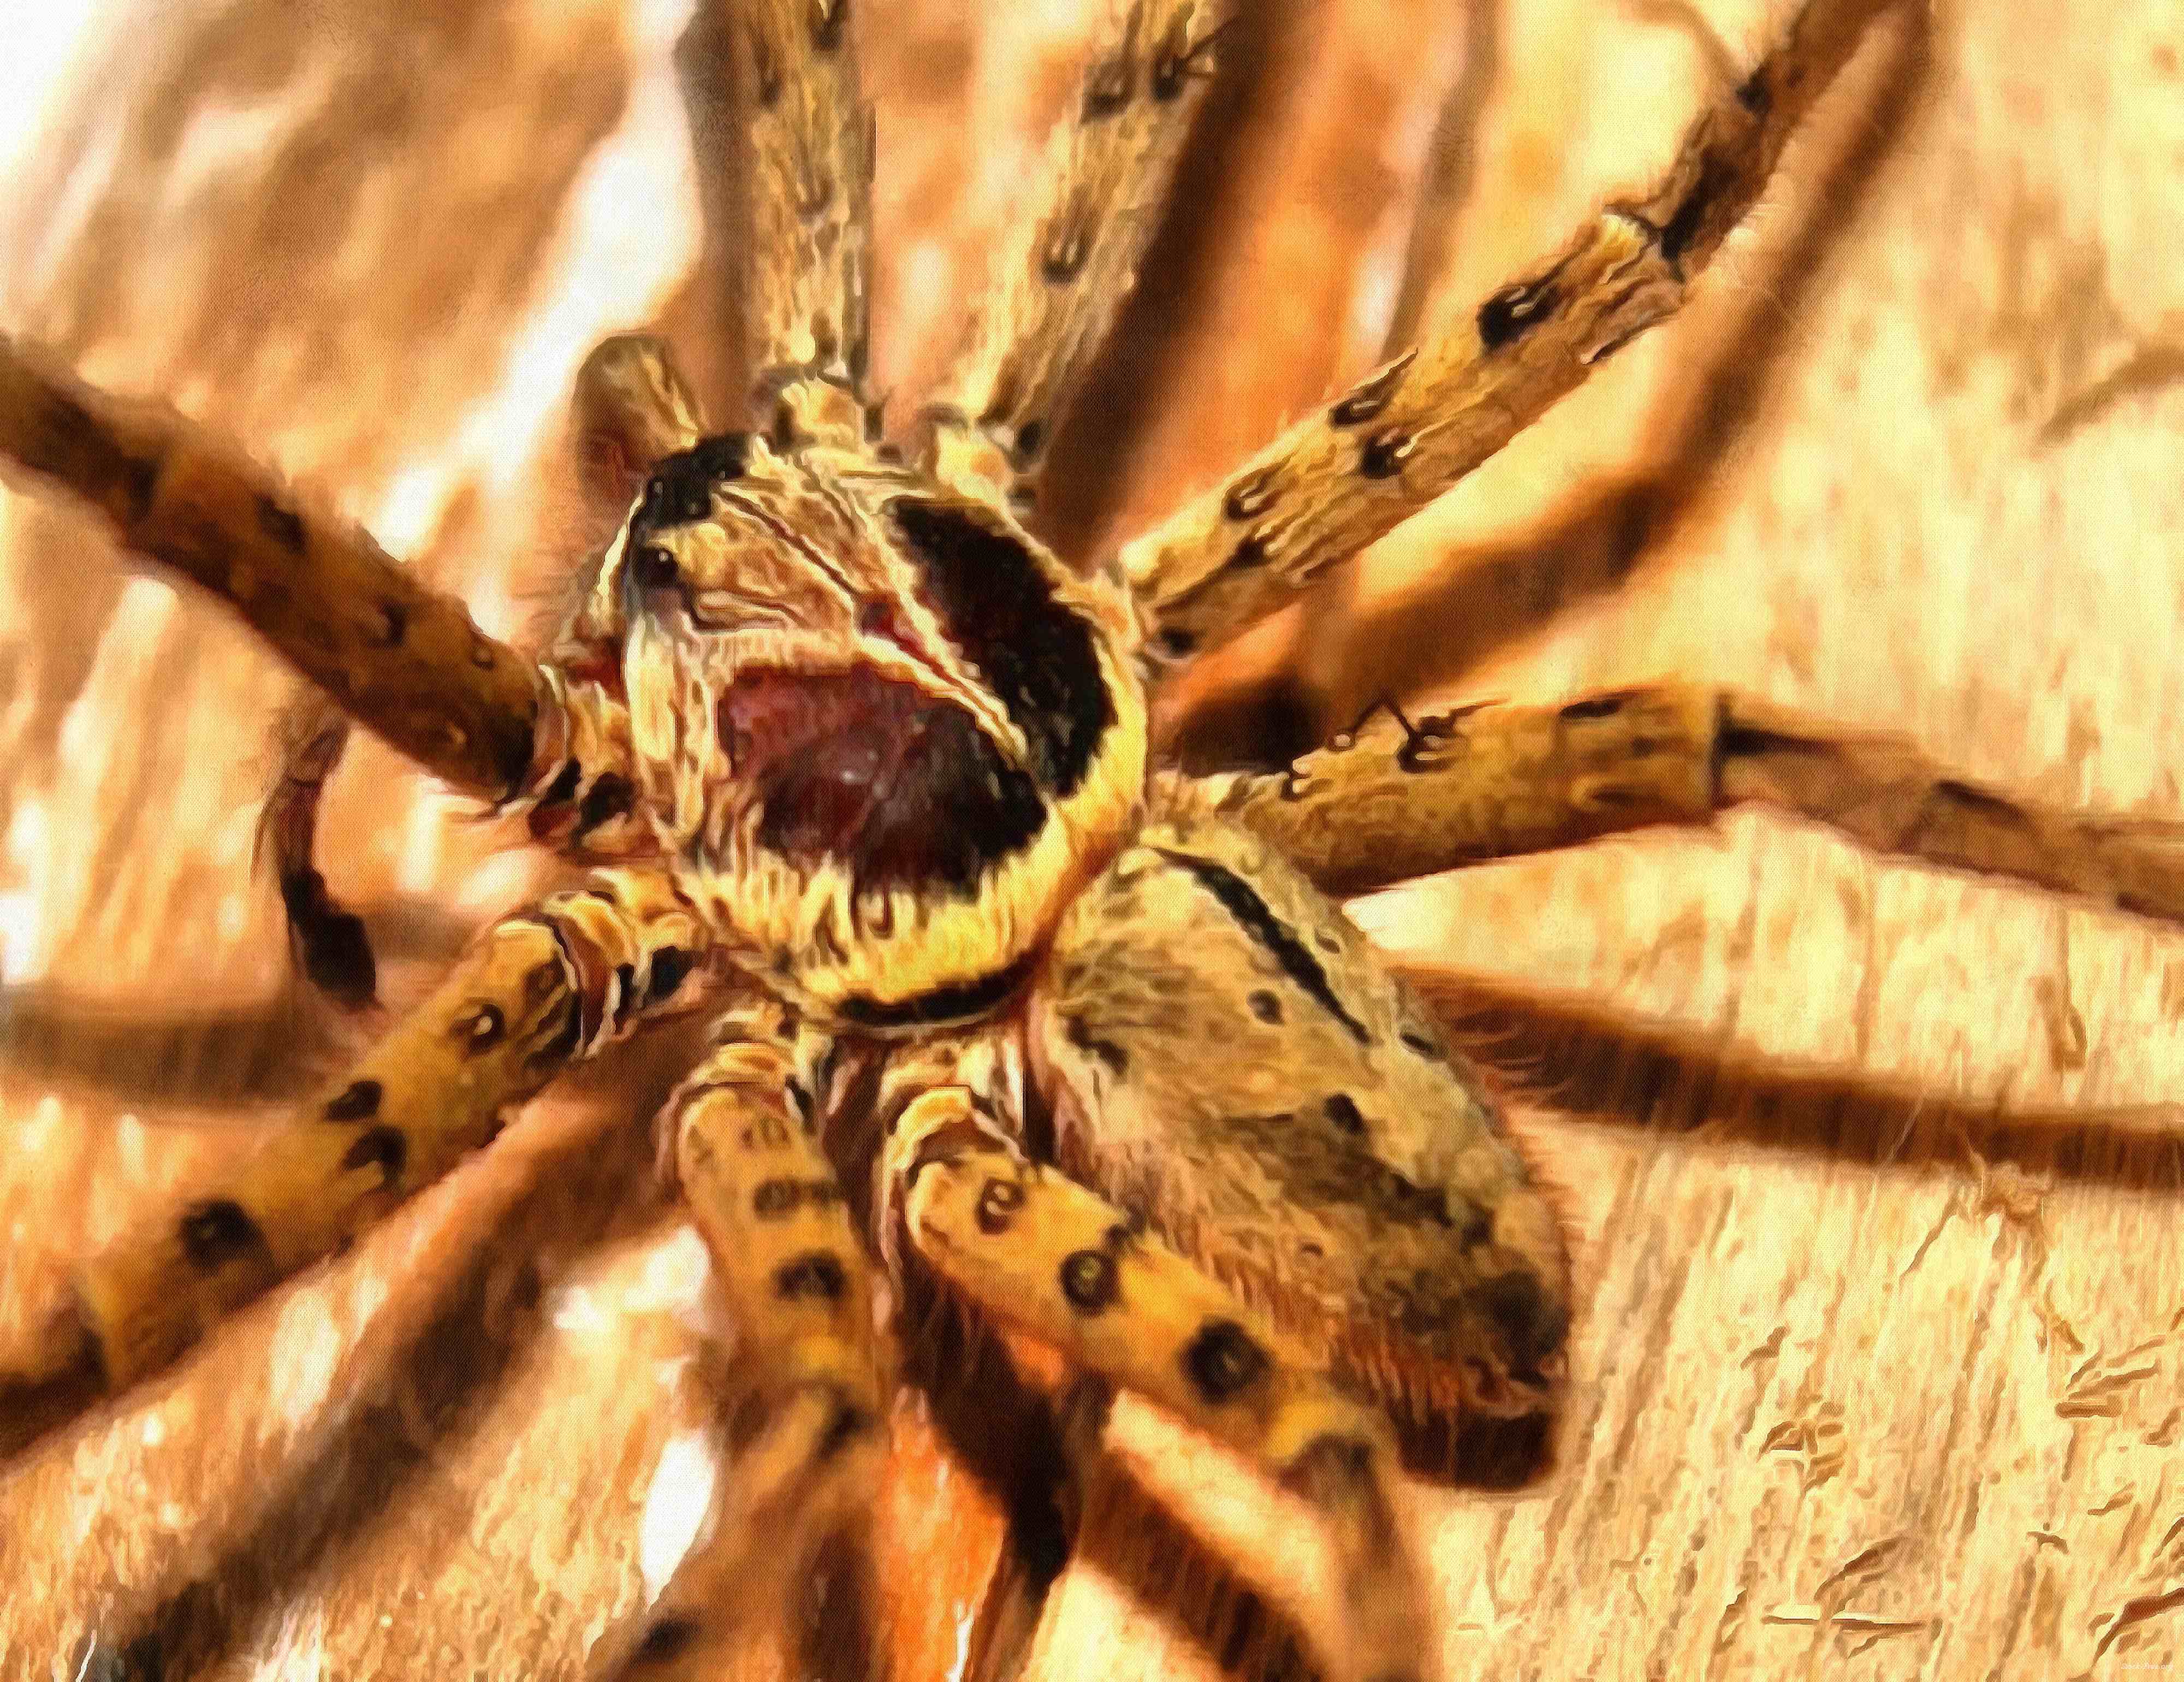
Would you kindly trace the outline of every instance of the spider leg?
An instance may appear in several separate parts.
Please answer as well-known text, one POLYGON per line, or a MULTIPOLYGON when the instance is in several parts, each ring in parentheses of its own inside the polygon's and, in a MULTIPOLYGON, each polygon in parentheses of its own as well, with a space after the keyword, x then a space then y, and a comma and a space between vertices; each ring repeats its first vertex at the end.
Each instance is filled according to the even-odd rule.
MULTIPOLYGON (((362 922, 332 899, 315 860, 319 802, 347 744, 348 721, 330 696, 320 692, 302 700, 282 727, 280 771, 260 819, 259 848, 272 860, 298 964, 307 978, 345 1006, 366 1005, 376 995, 376 961, 362 922)), ((604 525, 617 524, 655 462, 696 442, 705 430, 699 409, 664 341, 652 335, 625 334, 603 340, 580 366, 571 404, 578 473, 593 518, 604 525)), ((603 549, 574 577, 554 646, 542 662, 566 693, 570 682, 609 677, 619 663, 622 630, 617 580, 608 576, 603 549)), ((580 766, 577 778, 563 788, 534 777, 540 792, 554 788, 557 799, 526 802, 540 838, 577 834, 615 816, 599 787, 623 757, 618 742, 603 755, 595 740, 588 755, 570 741, 548 777, 563 777, 570 762, 580 766), (593 824, 583 822, 588 797, 593 824)), ((592 735, 616 708, 594 689, 584 697, 591 719, 571 721, 571 736, 592 735)), ((588 858, 611 856, 617 849, 589 838, 580 850, 588 858)))
POLYGON ((1381 1679, 1414 1675, 1424 1643, 1423 1599, 1413 1567, 1397 1534, 1389 1492, 1395 1450, 1386 1419, 1351 1396, 1246 1302, 1100 1195, 1023 1156, 968 1087, 945 1084, 921 1090, 890 1121, 883 1164, 889 1232, 974 1308, 1050 1344, 1079 1367, 1139 1393, 1266 1468, 1318 1511, 1341 1557, 1345 1629, 1325 1646, 1333 1675, 1381 1679))
POLYGON ((848 0, 716 0, 694 23, 687 49, 728 54, 733 65, 745 159, 744 208, 745 366, 763 382, 788 372, 819 376, 861 396, 868 364, 871 195, 875 135, 872 111, 861 92, 848 0))
POLYGON ((1778 42, 1746 81, 1699 114, 1662 182, 1644 200, 1609 205, 1548 264, 1487 298, 1468 331, 1448 334, 1391 360, 1318 414, 1294 426, 1223 482, 1123 548, 1120 569, 1139 602, 1155 664, 1169 666, 1226 638, 1284 604, 1334 564, 1365 548, 1478 467, 1614 350, 1680 309, 1691 281, 1764 187, 1788 136, 1843 65, 1886 0, 1806 0, 1778 42))
POLYGON ((2009 878, 2164 920, 2184 921, 2184 826, 2084 812, 1978 784, 1957 775, 1900 737, 1847 730, 1767 701, 1704 686, 1663 682, 1547 706, 1487 705, 1408 723, 1397 715, 1378 716, 1280 773, 1213 775, 1194 785, 1215 809, 1256 831, 1327 891, 1353 894, 1480 860, 1571 845, 1599 836, 1657 825, 1704 826, 1732 806, 1755 804, 1821 824, 1877 854, 2009 878))
POLYGON ((699 927, 661 874, 620 870, 494 924, 437 989, 285 1128, 176 1215, 164 1215, 81 1264, 73 1280, 73 1300, 40 1323, 14 1328, 0 1352, 0 1390, 89 1376, 118 1390, 173 1361, 219 1321, 287 1277, 332 1252, 494 1136, 501 1111, 534 1094, 571 1061, 590 1052, 677 989, 703 943, 699 927))
POLYGON ((883 1445, 878 1362, 866 1260, 835 1173, 816 1137, 814 1092, 799 1075, 793 1028, 778 1005, 765 1002, 742 1010, 724 1027, 722 1042, 682 1084, 663 1113, 682 1193, 707 1248, 736 1328, 742 1450, 705 1531, 628 1639, 608 1643, 594 1657, 593 1674, 657 1678, 715 1675, 746 1610, 794 1602, 821 1546, 847 1527, 861 1529, 871 1518, 883 1445))
POLYGON ((1045 448, 1134 283, 1137 267, 1156 229, 1179 156, 1212 70, 1215 45, 1230 15, 1228 0, 1129 0, 1113 8, 1095 45, 1076 109, 1056 126, 1028 213, 1014 220, 978 304, 963 348, 924 409, 923 465, 941 478, 980 480, 999 490, 1024 490, 1036 476, 1045 448))

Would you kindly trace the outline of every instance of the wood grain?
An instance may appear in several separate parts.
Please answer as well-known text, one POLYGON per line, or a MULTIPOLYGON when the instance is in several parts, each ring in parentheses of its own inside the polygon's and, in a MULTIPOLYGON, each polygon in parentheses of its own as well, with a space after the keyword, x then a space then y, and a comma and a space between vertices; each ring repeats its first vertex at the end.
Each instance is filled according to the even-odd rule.
MULTIPOLYGON (((1886 865, 1775 821, 1739 816, 1708 836, 1642 836, 1435 879, 1357 905, 1390 948, 1469 977, 1470 1017, 1561 1096, 1522 1112, 1566 1195, 1587 1295, 1556 1468, 1520 1495, 1417 1488, 1408 1507, 1440 1585, 1447 1674, 1552 1678, 2118 1678, 2164 1674, 2184 1656, 2183 949, 2172 932, 2019 890, 1886 865)), ((2170 0, 1942 0, 1897 13, 1680 322, 1635 347, 1454 495, 1189 685, 1201 744, 1323 732, 1379 693, 1529 699, 1671 674, 1724 682, 1855 725, 1908 730, 1941 759, 2048 799, 2177 817, 2184 505, 2184 60, 2170 0)), ((671 59, 674 4, 343 8, 120 1, 89 7, 0 192, 0 321, 234 432, 510 635, 567 559, 574 498, 557 450, 567 381, 593 337, 659 318, 694 339, 714 315, 671 59)), ((176 1675, 563 1674, 655 1570, 701 1473, 703 1291, 693 1245, 648 1195, 639 1115, 673 1062, 666 1046, 526 1115, 497 1150, 320 1277, 262 1306, 166 1382, 0 1473, 0 1670, 73 1676, 88 1630, 176 1675)), ((0 500, 1 1315, 37 1300, 70 1256, 248 1139, 323 1050, 287 991, 275 898, 248 856, 284 677, 213 609, 122 572, 81 521, 0 500)), ((1457 320, 1611 192, 1644 187, 1724 58, 1746 64, 1779 4, 1658 3, 1269 5, 1240 47, 1120 354, 1056 447, 1053 516, 1080 550, 1141 524, 1373 358, 1423 180, 1465 181, 1427 316, 1457 320), (1472 120, 1435 126, 1450 89, 1485 84, 1472 120)), ((1086 7, 867 0, 863 55, 880 112, 878 381, 908 393, 943 364, 984 241, 1072 77, 1086 7)), ((364 746, 332 790, 329 869, 414 989, 469 924, 535 888, 538 873, 364 746)), ((1045 1678, 1210 1675, 1206 1655, 1091 1563, 1065 1577, 1034 1664, 1045 1678)), ((1122 1451, 1201 1527, 1315 1569, 1296 1518, 1141 1408, 1116 1422, 1122 1451)), ((973 1588, 977 1526, 916 1547, 927 1642, 944 1648, 973 1588)), ((901 1476, 896 1507, 944 1512, 944 1462, 901 1476)))

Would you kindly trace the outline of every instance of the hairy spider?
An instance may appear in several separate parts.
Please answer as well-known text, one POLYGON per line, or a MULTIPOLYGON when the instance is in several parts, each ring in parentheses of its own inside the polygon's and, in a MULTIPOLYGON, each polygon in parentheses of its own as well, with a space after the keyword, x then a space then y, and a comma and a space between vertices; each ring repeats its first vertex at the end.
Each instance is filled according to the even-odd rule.
MULTIPOLYGON (((95 394, 25 348, 0 368, 0 429, 13 459, 93 501, 132 546, 221 595, 350 716, 453 785, 524 814, 533 835, 599 872, 489 930, 428 1000, 308 1106, 304 1122, 82 1265, 64 1312, 10 1328, 14 1378, 128 1384, 164 1364, 231 1309, 348 1240, 491 1135, 502 1111, 658 1011, 701 1010, 711 1038, 663 1114, 677 1181, 738 1328, 738 1474, 648 1620, 602 1646, 657 1674, 695 1666, 868 1506, 892 1356, 875 1340, 866 1266, 878 1257, 897 1306, 926 1299, 1050 1344, 1079 1374, 1150 1398, 1256 1462, 1318 1508, 1341 1562, 1333 1614, 1298 1608, 1337 1674, 1412 1674, 1429 1619, 1387 1499, 1397 1445, 1468 1419, 1538 1416, 1557 1395, 1571 1293, 1557 1224, 1468 1066, 1326 897, 1761 800, 1836 826, 1872 847, 2174 915, 2180 889, 2170 855, 2130 829, 1950 777, 1915 751, 1716 689, 1665 684, 1553 703, 1410 716, 1387 706, 1284 771, 1190 777, 1148 755, 1146 688, 1285 600, 1463 476, 1637 332, 1672 314, 1879 7, 1814 0, 1702 115, 1658 189, 1613 206, 1446 330, 1338 394, 1229 478, 1079 576, 1036 541, 1043 453, 1119 304, 1221 39, 1217 7, 1136 5, 1101 47, 963 355, 893 451, 865 376, 869 145, 844 7, 749 8, 729 32, 750 107, 749 362, 761 372, 744 430, 710 435, 661 340, 618 337, 583 365, 576 409, 590 477, 627 515, 536 664, 170 415, 95 394)), ((312 867, 313 812, 341 727, 316 720, 302 733, 270 828, 306 970, 340 992, 370 992, 367 951, 312 867)), ((914 1348, 900 1356, 915 1383, 952 1377, 914 1348)))

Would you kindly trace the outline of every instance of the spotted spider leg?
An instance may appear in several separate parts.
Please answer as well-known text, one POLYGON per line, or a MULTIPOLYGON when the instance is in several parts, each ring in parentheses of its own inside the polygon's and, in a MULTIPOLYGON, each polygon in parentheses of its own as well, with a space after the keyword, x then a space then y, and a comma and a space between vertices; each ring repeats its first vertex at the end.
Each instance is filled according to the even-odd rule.
MULTIPOLYGON (((974 1311, 1049 1344, 1082 1372, 1131 1390, 1206 1433, 1273 1476, 1318 1512, 1341 1562, 1340 1627, 1320 1637, 1330 1676, 1391 1679, 1414 1675, 1427 1640, 1424 1594, 1390 1506, 1396 1449, 1385 1417, 1329 1378, 1322 1364, 1245 1300, 1110 1200, 1022 1153, 994 1106, 972 1085, 928 1084, 889 1113, 880 1162, 882 1239, 932 1274, 974 1311)), ((1326 1631, 1324 1609, 1292 1604, 1305 1628, 1326 1631)), ((1282 1585, 1266 1585, 1277 1601, 1295 1601, 1282 1585)))
POLYGON ((1231 14, 1224 0, 1126 0, 1112 8, 1094 46, 1077 103, 1050 137, 1044 172, 1024 213, 1012 219, 961 353, 924 407, 923 466, 944 481, 978 482, 1026 501, 1048 443, 1134 283, 1137 268, 1157 226, 1176 166, 1213 68, 1214 50, 1231 14))
POLYGON ((1698 684, 1657 683, 1546 706, 1481 705, 1412 721, 1387 706, 1281 773, 1223 773, 1197 780, 1199 798, 1266 838, 1326 891, 1355 894, 1485 859, 1547 849, 1653 825, 1702 827, 1738 805, 1758 805, 1825 826, 1874 853, 2012 879, 2165 920, 2184 922, 2184 826, 2081 812, 1962 779, 1898 736, 1853 732, 1753 698, 1698 684))
POLYGON ((1788 136, 1848 58, 1886 0, 1808 0, 1751 75, 1698 115, 1661 183, 1645 199, 1609 205, 1540 270, 1496 292, 1479 308, 1470 331, 1452 331, 1390 360, 1321 412, 1293 426, 1225 481, 1122 548, 1119 567, 1139 604, 1155 668, 1169 666, 1233 635, 1401 522, 1492 455, 1616 349, 1680 309, 1694 278, 1763 190, 1788 136))
POLYGON ((693 30, 716 51, 725 48, 734 68, 748 166, 742 173, 748 196, 738 232, 747 243, 744 305, 746 367, 762 380, 787 370, 825 378, 861 393, 869 354, 870 204, 875 136, 873 113, 861 94, 849 0, 712 0, 693 30))
MULTIPOLYGON (((334 899, 315 860, 319 803, 347 744, 350 722, 331 693, 312 690, 299 699, 281 726, 281 769, 260 818, 259 850, 272 862, 299 969, 337 1003, 356 1008, 376 996, 376 962, 363 922, 334 899)), ((695 443, 705 430, 702 413, 664 341, 652 335, 626 334, 604 339, 587 357, 576 379, 571 415, 578 471, 592 515, 600 521, 619 521, 654 463, 695 443)), ((530 810, 533 833, 590 860, 616 856, 642 838, 611 826, 627 783, 615 768, 622 757, 619 732, 605 750, 571 742, 561 761, 532 781, 536 791, 515 797, 530 810)), ((602 551, 576 574, 553 643, 540 662, 549 693, 587 686, 586 734, 617 722, 618 708, 601 691, 616 687, 621 625, 618 593, 602 585, 607 556, 602 551)))
POLYGON ((259 1149, 203 1187, 180 1212, 164 1211, 79 1265, 70 1300, 20 1328, 21 1345, 0 1349, 0 1417, 19 1405, 47 1415, 46 1401, 7 1401, 8 1394, 49 1386, 120 1390, 170 1362, 223 1318, 287 1277, 337 1250, 495 1136, 503 1114, 677 993, 704 947, 701 927, 661 873, 630 868, 597 873, 588 887, 555 895, 491 926, 433 993, 259 1149))
MULTIPOLYGON (((820 1145, 814 1085, 800 1072, 795 1028, 778 1004, 753 1001, 728 1015, 714 1050, 687 1078, 663 1112, 681 1195, 707 1248, 736 1333, 732 1416, 743 1447, 699 1538, 651 1608, 593 1652, 591 1674, 659 1679, 714 1675, 754 1614, 794 1605, 821 1546, 846 1529, 861 1546, 871 1517, 883 1444, 879 1364, 866 1262, 833 1167, 820 1145)), ((877 1676, 885 1656, 867 1652, 877 1676)))

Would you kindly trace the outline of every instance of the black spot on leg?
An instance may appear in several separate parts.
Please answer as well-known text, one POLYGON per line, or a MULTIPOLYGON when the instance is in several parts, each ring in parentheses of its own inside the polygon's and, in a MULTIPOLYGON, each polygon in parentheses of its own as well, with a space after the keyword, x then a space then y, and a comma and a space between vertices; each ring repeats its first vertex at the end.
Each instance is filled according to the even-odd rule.
POLYGON ((653 955, 649 966, 646 1000, 648 1005, 658 1004, 675 994, 694 966, 694 960, 691 954, 681 949, 671 946, 662 948, 653 955))
POLYGON ((351 1122, 369 1119, 376 1114, 383 1095, 382 1083, 376 1079, 366 1078, 354 1081, 327 1104, 323 1112, 326 1120, 339 1122, 351 1122))
POLYGON ((1022 1207, 1026 1199, 1022 1187, 1016 1182, 996 1178, 988 1179, 983 1186, 975 1210, 975 1221, 981 1233, 994 1237, 1008 1230, 1012 1213, 1022 1207))
POLYGON ((343 1158, 342 1166, 345 1172, 376 1166, 381 1170, 383 1187, 391 1187, 399 1179, 406 1162, 407 1143, 404 1133, 397 1128, 383 1124, 369 1128, 357 1138, 343 1158))
POLYGON ((830 53, 838 48, 842 40, 850 10, 850 0, 812 0, 811 9, 811 39, 816 50, 822 54, 830 53))
POLYGON ((1568 704, 1559 710, 1557 716, 1564 721, 1579 721, 1613 716, 1621 710, 1625 698, 1618 694, 1607 694, 1589 698, 1568 704))
POLYGON ((1365 443, 1360 456, 1358 471, 1362 476, 1374 480, 1391 477, 1399 473, 1416 447, 1416 437, 1402 429, 1390 429, 1375 435, 1365 443))
POLYGON ((201 1273, 213 1273, 243 1255, 263 1248, 265 1241, 258 1226, 239 1204, 231 1200, 221 1199, 195 1203, 185 1212, 178 1226, 178 1235, 187 1260, 201 1273))
POLYGON ((1355 426, 1375 418, 1385 409, 1418 353, 1413 348, 1367 378, 1332 406, 1329 412, 1329 425, 1338 429, 1355 426))
POLYGON ((753 1212, 758 1218, 769 1220, 783 1218, 795 1210, 802 1200, 803 1192, 800 1184, 793 1178, 776 1178, 762 1182, 754 1191, 752 1200, 753 1212))
POLYGON ((1423 1057, 1435 1061, 1445 1061, 1445 1054, 1442 1047, 1427 1035, 1416 1029, 1405 1028, 1400 1033, 1401 1043, 1407 1049, 1423 1057))
POLYGON ((383 645, 390 647, 400 646, 406 633, 409 610, 402 604, 389 602, 380 604, 384 623, 380 640, 383 645))
POLYGON ((577 830, 578 837, 628 811, 634 802, 634 788, 627 778, 611 771, 602 774, 586 794, 579 809, 577 830))
POLYGON ((1080 120, 1087 125, 1113 116, 1128 105, 1134 79, 1134 66, 1128 47, 1095 64, 1086 77, 1080 120))
POLYGON ((1041 275, 1049 283, 1061 285, 1074 280, 1082 271, 1089 254, 1092 240, 1088 218, 1079 214, 1073 205, 1064 209, 1045 242, 1041 256, 1041 275))
POLYGON ((1181 1351, 1182 1369, 1205 1401, 1216 1406, 1226 1402, 1263 1377, 1271 1365, 1268 1355, 1241 1326, 1229 1319, 1208 1320, 1181 1351))
POLYGON ((1284 463, 1276 462, 1244 475, 1232 485, 1223 499, 1223 517, 1231 521, 1246 521, 1268 510, 1277 496, 1277 482, 1284 463))
POLYGON ((1270 560, 1270 552, 1264 540, 1256 534, 1250 534, 1241 538, 1223 566, 1224 571, 1236 573, 1256 571, 1270 560))
POLYGON ((1556 283, 1560 268, 1543 276, 1503 287, 1489 297, 1478 309, 1477 327, 1483 348, 1490 352, 1497 351, 1517 341, 1553 313, 1562 302, 1556 283))
POLYGON ((1156 51, 1150 88, 1156 102, 1167 103, 1179 96, 1190 78, 1209 76, 1213 73, 1215 47, 1221 34, 1228 26, 1225 22, 1194 42, 1190 36, 1188 14, 1177 16, 1156 51))
POLYGON ((1037 419, 1024 420, 1016 428, 1011 454, 1011 464, 1020 471, 1026 471, 1036 463, 1045 439, 1045 429, 1037 419))
POLYGON ((1765 118, 1772 106, 1772 94, 1766 83, 1764 67, 1756 70, 1736 91, 1736 98, 1744 109, 1756 118, 1765 118))
POLYGON ((1065 1258, 1059 1271, 1059 1281, 1064 1295, 1076 1312, 1089 1316, 1101 1312, 1114 1303, 1119 1289, 1118 1271, 1114 1256, 1106 1250, 1089 1249, 1073 1252, 1065 1258))
POLYGON ((256 498, 257 520, 261 532, 293 554, 300 556, 305 550, 305 532, 303 520, 269 495, 260 494, 256 498))
POLYGON ((1178 628, 1170 628, 1160 632, 1153 639, 1153 644, 1157 653, 1164 659, 1178 660, 1189 655, 1196 646, 1196 636, 1190 632, 1178 628))
POLYGON ((1260 1022, 1273 1025, 1279 1025, 1284 1018, 1280 1001, 1277 995, 1267 989, 1255 989, 1247 997, 1246 1003, 1252 1013, 1260 1022))
POLYGON ((683 1653, 699 1636, 700 1628, 695 1620, 684 1616, 668 1615, 652 1623, 630 1659, 633 1666, 665 1663, 683 1653))
POLYGON ((772 1278, 775 1297, 783 1300, 839 1300, 848 1290, 847 1273, 839 1259, 829 1252, 812 1252, 781 1265, 772 1278))
POLYGON ((582 766, 573 759, 566 762, 540 797, 540 805, 549 808, 566 805, 574 795, 582 780, 582 766))
POLYGON ((1330 1122, 1346 1133, 1361 1137, 1366 1131, 1366 1125, 1356 1102, 1346 1094, 1338 1093, 1329 1096, 1323 1103, 1323 1112, 1330 1122))
POLYGON ((500 1043, 506 1035, 505 1016, 497 1005, 482 1001, 454 1020, 450 1030, 453 1036, 462 1043, 465 1055, 479 1055, 500 1043))

